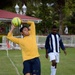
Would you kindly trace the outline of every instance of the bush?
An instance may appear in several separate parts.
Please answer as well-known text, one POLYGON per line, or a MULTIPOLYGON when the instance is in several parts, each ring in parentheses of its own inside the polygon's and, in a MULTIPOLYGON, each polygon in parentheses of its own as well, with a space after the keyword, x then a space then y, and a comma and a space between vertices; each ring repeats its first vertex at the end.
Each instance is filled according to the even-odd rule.
POLYGON ((2 43, 2 36, 0 36, 0 43, 2 43))
POLYGON ((6 35, 0 35, 0 43, 2 43, 2 37, 6 35))

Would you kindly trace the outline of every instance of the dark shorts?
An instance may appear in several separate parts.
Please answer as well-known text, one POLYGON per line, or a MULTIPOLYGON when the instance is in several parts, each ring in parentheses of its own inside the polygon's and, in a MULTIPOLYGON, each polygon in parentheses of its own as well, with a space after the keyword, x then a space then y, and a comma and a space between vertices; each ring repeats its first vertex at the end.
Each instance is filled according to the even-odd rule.
POLYGON ((23 70, 23 74, 25 75, 27 73, 32 73, 30 74, 34 75, 32 74, 41 75, 41 70, 40 61, 38 57, 37 58, 31 59, 23 62, 23 68, 24 66, 23 70))

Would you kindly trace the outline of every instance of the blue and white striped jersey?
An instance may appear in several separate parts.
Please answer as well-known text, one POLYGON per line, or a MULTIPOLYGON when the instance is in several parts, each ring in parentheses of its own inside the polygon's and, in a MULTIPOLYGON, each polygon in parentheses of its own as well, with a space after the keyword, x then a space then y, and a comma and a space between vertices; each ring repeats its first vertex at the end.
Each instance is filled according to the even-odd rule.
POLYGON ((55 33, 57 34, 53 34, 51 33, 47 36, 46 40, 45 45, 46 50, 48 50, 48 53, 53 52, 59 52, 60 50, 60 46, 62 50, 65 50, 65 48, 63 44, 62 40, 59 34, 55 33))

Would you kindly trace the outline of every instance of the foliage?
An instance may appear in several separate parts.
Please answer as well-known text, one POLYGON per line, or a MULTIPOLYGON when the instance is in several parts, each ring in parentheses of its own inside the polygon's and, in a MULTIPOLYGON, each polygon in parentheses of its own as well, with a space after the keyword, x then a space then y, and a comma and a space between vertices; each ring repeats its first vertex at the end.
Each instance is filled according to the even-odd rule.
POLYGON ((2 43, 2 36, 0 36, 0 43, 2 43))
MULTIPOLYGON (((27 8, 31 9, 33 12, 34 10, 34 14, 32 11, 32 14, 30 10, 30 14, 28 15, 32 16, 37 17, 42 19, 42 21, 39 25, 35 26, 37 27, 37 31, 42 34, 47 34, 51 31, 51 27, 54 23, 55 24, 59 27, 59 32, 61 32, 63 34, 64 29, 65 25, 68 25, 69 30, 69 34, 74 34, 75 32, 71 31, 73 30, 72 26, 75 24, 74 21, 74 15, 73 15, 75 8, 74 9, 75 5, 75 1, 73 0, 59 0, 61 1, 57 0, 49 0, 51 1, 47 0, 46 1, 44 0, 43 0, 39 1, 41 0, 36 1, 34 0, 32 3, 32 5, 27 8), (33 3, 38 4, 34 6, 33 9, 29 7, 33 6, 33 4, 33 3), (69 25, 67 24, 70 23, 69 25)), ((31 1, 33 0, 29 0, 31 1)))
POLYGON ((0 2, 0 8, 3 9, 15 12, 14 6, 15 8, 16 3, 20 6, 20 10, 23 4, 26 4, 27 8, 27 10, 26 15, 35 17, 43 19, 42 20, 42 22, 38 24, 36 24, 37 34, 44 34, 44 35, 48 34, 51 30, 51 26, 54 24, 56 24, 59 28, 59 32, 61 32, 63 34, 64 29, 65 25, 68 25, 69 30, 70 28, 69 33, 72 34, 72 33, 75 34, 75 30, 74 32, 70 32, 74 29, 73 28, 69 26, 73 26, 75 24, 74 19, 75 21, 75 14, 74 16, 75 10, 75 0, 16 0, 18 1, 12 0, 4 0, 6 1, 2 0, 0 2))

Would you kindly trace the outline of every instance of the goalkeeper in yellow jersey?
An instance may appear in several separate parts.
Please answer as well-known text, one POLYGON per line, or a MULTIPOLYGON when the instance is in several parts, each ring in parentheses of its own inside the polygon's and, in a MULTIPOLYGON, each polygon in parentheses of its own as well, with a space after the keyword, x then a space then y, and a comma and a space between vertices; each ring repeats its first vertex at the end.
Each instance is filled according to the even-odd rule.
POLYGON ((16 26, 12 25, 10 30, 7 36, 8 39, 13 42, 17 44, 21 47, 22 51, 21 49, 22 53, 23 61, 23 74, 26 75, 41 75, 41 70, 40 72, 41 67, 39 57, 38 49, 36 41, 35 27, 35 26, 34 22, 30 21, 25 22, 30 25, 30 27, 24 26, 20 28, 20 31, 23 36, 23 38, 17 38, 13 36, 13 32, 15 28, 15 27, 16 26))

